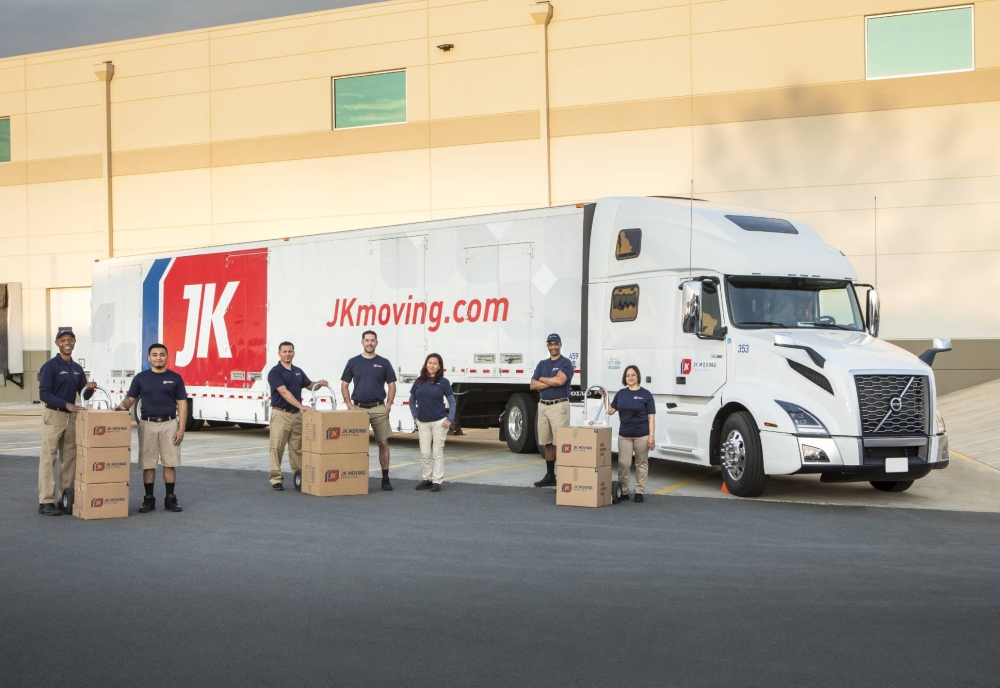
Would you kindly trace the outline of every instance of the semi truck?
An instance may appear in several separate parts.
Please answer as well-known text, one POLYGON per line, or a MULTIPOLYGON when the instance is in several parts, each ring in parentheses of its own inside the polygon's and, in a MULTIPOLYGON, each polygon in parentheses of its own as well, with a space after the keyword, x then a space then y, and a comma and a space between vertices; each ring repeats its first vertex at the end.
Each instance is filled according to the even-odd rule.
MULTIPOLYGON (((278 343, 288 340, 296 346, 296 362, 313 378, 337 379, 348 358, 360 352, 363 331, 377 332, 379 354, 393 362, 399 383, 390 418, 396 432, 413 431, 407 395, 428 353, 439 353, 456 394, 458 428, 495 428, 513 453, 535 453, 536 396, 528 386, 537 360, 547 357, 546 336, 560 333, 564 354, 575 363, 573 424, 587 423, 585 395, 618 390, 625 366, 636 365, 657 406, 654 458, 720 467, 729 492, 746 498, 761 495, 770 475, 816 473, 826 482, 869 481, 877 490, 900 491, 949 462, 947 430, 937 410, 932 360, 951 345, 943 337, 919 357, 879 339, 880 306, 876 287, 860 283, 848 259, 803 222, 784 214, 671 197, 614 197, 583 204, 296 237, 97 261, 93 267, 91 368, 93 378, 120 400, 134 374, 148 366, 145 350, 156 341, 169 347, 169 366, 184 376, 190 399, 189 430, 206 422, 266 425, 271 411, 266 371, 277 362, 278 343)), ((325 397, 335 405, 344 403, 328 390, 325 397)), ((617 435, 617 415, 608 421, 617 435)))

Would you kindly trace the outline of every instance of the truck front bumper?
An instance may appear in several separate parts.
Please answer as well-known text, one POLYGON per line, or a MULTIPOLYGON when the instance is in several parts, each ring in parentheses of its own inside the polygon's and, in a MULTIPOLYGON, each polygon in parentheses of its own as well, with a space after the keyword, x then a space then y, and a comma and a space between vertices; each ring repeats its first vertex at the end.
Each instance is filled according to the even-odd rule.
POLYGON ((798 444, 800 464, 796 474, 820 474, 823 482, 837 482, 911 480, 923 478, 932 471, 945 468, 949 462, 948 438, 946 434, 936 436, 877 438, 799 436, 795 438, 798 444), (906 458, 907 471, 886 471, 886 459, 906 458))

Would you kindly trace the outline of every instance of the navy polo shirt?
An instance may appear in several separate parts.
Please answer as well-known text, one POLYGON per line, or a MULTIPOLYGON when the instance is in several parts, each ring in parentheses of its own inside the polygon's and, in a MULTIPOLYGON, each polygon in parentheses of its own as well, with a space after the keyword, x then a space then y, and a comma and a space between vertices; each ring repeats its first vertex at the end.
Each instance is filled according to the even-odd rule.
POLYGON ((414 419, 423 422, 436 422, 447 417, 450 422, 454 422, 456 411, 455 397, 450 382, 447 378, 442 377, 437 383, 430 379, 422 383, 415 383, 411 390, 409 401, 411 413, 414 419), (444 399, 448 399, 448 409, 444 403, 444 399))
POLYGON ((560 370, 566 374, 566 382, 564 386, 558 387, 548 387, 539 392, 540 399, 547 400, 566 398, 570 397, 570 390, 575 371, 574 365, 568 358, 561 356, 557 359, 546 358, 539 362, 531 379, 538 380, 543 377, 548 378, 555 377, 560 370))
MULTIPOLYGON (((40 399, 44 404, 64 409, 67 403, 75 404, 78 393, 86 388, 87 380, 86 375, 82 367, 75 360, 64 361, 61 355, 57 355, 42 365, 39 376, 39 393, 40 399)), ((83 393, 83 399, 88 399, 94 394, 91 390, 83 393)))
POLYGON ((612 408, 616 409, 620 415, 619 436, 629 438, 644 437, 649 435, 649 423, 648 416, 656 414, 653 396, 648 390, 641 387, 634 391, 626 387, 617 392, 611 403, 612 408))
POLYGON ((354 403, 366 403, 384 402, 386 398, 385 384, 396 382, 396 375, 390 362, 383 357, 376 355, 372 358, 367 358, 360 354, 348 360, 341 381, 348 383, 354 382, 354 388, 351 394, 351 398, 354 403))
POLYGON ((268 384, 271 389, 271 403, 272 407, 288 410, 297 410, 297 408, 286 401, 277 390, 279 386, 284 386, 292 395, 295 399, 301 403, 302 397, 302 389, 313 384, 303 370, 293 365, 290 369, 286 369, 280 362, 268 372, 268 384))
POLYGON ((177 401, 187 399, 186 390, 182 377, 174 371, 168 369, 161 373, 157 373, 150 368, 141 372, 134 377, 130 386, 127 396, 134 399, 141 399, 140 415, 147 417, 163 417, 177 415, 177 401))

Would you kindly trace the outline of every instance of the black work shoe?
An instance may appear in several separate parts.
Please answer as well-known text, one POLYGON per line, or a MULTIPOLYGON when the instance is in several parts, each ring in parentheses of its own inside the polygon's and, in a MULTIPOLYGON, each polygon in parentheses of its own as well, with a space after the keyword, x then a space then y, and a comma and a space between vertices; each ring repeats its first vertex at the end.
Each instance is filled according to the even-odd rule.
POLYGON ((430 488, 432 493, 433 492, 440 492, 441 490, 441 484, 439 483, 433 483, 432 487, 430 488))
POLYGON ((638 493, 634 495, 634 502, 639 503, 643 503, 644 501, 644 496, 642 493, 638 493))
POLYGON ((147 513, 155 510, 156 506, 156 501, 154 496, 146 495, 144 497, 142 505, 139 507, 138 512, 141 513, 147 513))
POLYGON ((627 491, 623 491, 621 497, 620 496, 620 501, 627 501, 630 499, 629 494, 627 491))
POLYGON ((182 507, 178 503, 176 496, 172 494, 168 494, 170 495, 166 495, 164 502, 164 509, 174 512, 182 512, 182 507))
POLYGON ((534 487, 547 487, 554 486, 557 484, 555 476, 551 474, 546 474, 542 479, 534 483, 534 487))
POLYGON ((433 484, 430 480, 424 480, 416 485, 415 490, 424 490, 431 489, 433 484))
POLYGON ((281 483, 276 483, 272 485, 272 489, 276 490, 277 491, 282 491, 283 489, 283 484, 281 483))
POLYGON ((62 510, 56 504, 50 503, 44 504, 39 504, 39 513, 44 515, 51 516, 57 516, 63 514, 62 510))
POLYGON ((383 478, 381 484, 381 489, 385 491, 392 491, 393 488, 388 478, 383 478))

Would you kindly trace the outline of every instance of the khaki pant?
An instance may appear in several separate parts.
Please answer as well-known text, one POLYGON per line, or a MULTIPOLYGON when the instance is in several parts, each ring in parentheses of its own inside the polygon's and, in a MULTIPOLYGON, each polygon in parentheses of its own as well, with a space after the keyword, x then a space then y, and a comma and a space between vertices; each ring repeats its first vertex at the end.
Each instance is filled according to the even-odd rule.
POLYGON ((59 460, 60 490, 73 486, 76 469, 76 413, 64 413, 46 408, 42 413, 43 432, 39 468, 38 488, 40 504, 56 502, 55 464, 59 460))
POLYGON ((545 404, 539 403, 537 414, 537 436, 539 445, 548 445, 555 444, 556 427, 568 427, 570 423, 570 403, 566 401, 555 404, 545 404))
POLYGON ((388 409, 384 404, 368 409, 362 409, 368 413, 374 437, 376 441, 385 441, 391 436, 392 432, 388 409))
POLYGON ((619 436, 618 443, 618 480, 621 486, 623 494, 628 491, 630 478, 630 471, 634 452, 636 471, 636 494, 644 494, 648 473, 648 436, 636 438, 628 438, 619 436))
POLYGON ((432 422, 418 422, 418 428, 423 480, 440 484, 443 479, 444 466, 443 451, 448 431, 443 425, 446 419, 432 422))
POLYGON ((288 447, 289 461, 292 472, 302 469, 302 436, 303 420, 301 412, 293 413, 272 409, 270 420, 270 469, 269 480, 272 485, 284 482, 281 470, 282 457, 286 446, 288 447))
POLYGON ((173 439, 179 428, 179 420, 175 419, 171 421, 162 422, 140 421, 138 430, 139 466, 141 470, 155 470, 158 463, 164 467, 176 468, 180 465, 181 453, 181 447, 173 445, 173 439))

